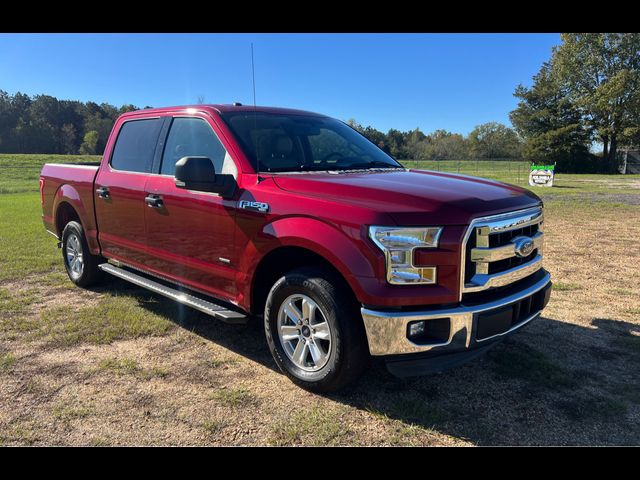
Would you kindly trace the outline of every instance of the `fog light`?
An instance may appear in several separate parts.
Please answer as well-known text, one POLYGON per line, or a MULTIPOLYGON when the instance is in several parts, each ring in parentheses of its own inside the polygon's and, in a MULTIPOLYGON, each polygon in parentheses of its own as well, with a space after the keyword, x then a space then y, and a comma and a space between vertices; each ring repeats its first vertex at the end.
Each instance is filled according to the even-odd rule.
POLYGON ((426 322, 424 321, 418 321, 414 322, 411 322, 408 326, 408 336, 411 337, 416 337, 424 334, 425 330, 426 322))

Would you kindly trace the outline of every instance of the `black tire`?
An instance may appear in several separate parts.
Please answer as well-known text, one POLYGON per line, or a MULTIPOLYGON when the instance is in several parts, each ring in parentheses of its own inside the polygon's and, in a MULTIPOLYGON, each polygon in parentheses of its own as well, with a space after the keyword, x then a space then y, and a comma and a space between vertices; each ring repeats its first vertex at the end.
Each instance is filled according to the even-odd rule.
POLYGON ((281 370, 296 384, 307 390, 320 393, 335 391, 356 380, 368 364, 369 358, 368 348, 360 311, 350 292, 345 292, 346 286, 327 270, 315 266, 292 270, 279 279, 270 290, 265 307, 264 323, 267 342, 274 359, 281 370), (329 325, 331 338, 327 363, 317 371, 307 371, 296 365, 285 351, 283 343, 278 333, 278 318, 281 307, 285 301, 295 295, 304 295, 314 301, 320 309, 321 315, 329 325))
POLYGON ((70 221, 64 228, 62 234, 62 252, 65 268, 69 277, 72 282, 81 287, 87 287, 97 283, 103 279, 103 273, 97 266, 105 261, 102 256, 91 255, 81 223, 74 221, 70 221), (79 245, 82 259, 80 270, 73 268, 68 257, 68 246, 71 242, 72 246, 79 245))

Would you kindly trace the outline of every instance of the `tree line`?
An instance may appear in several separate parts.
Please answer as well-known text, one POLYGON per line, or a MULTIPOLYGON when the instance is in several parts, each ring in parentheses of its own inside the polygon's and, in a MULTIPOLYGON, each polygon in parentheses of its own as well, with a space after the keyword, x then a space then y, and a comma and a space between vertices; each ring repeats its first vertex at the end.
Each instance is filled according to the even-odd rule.
MULTIPOLYGON (((0 153, 11 153, 102 154, 112 127, 119 114, 138 109, 133 105, 114 106, 107 103, 84 102, 69 100, 61 100, 49 95, 38 95, 31 97, 18 91, 14 96, 0 90, 0 153)), ((352 119, 347 122, 396 158, 404 159, 519 158, 521 151, 522 143, 514 130, 496 122, 479 125, 467 136, 438 129, 430 134, 425 134, 418 129, 407 131, 391 129, 385 134, 370 126, 364 127, 352 119)))
POLYGON ((390 129, 386 134, 370 126, 364 127, 354 119, 349 119, 347 123, 388 153, 398 159, 425 160, 499 159, 520 159, 522 152, 522 142, 515 130, 500 123, 494 122, 485 123, 475 127, 467 136, 440 129, 428 134, 423 133, 419 128, 403 132, 396 129, 390 129))
POLYGON ((116 119, 120 114, 138 109, 133 105, 125 105, 118 107, 105 103, 99 104, 90 101, 86 103, 72 100, 61 100, 49 95, 37 95, 32 97, 19 92, 12 96, 0 89, 0 153, 45 153, 68 154, 102 154, 104 150, 109 134, 116 119))

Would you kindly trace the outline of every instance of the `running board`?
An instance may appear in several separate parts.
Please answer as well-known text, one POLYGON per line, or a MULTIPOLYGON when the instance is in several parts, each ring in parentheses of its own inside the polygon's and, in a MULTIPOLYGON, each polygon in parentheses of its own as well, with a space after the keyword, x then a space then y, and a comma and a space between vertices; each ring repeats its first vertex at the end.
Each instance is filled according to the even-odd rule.
POLYGON ((100 269, 117 277, 183 304, 231 324, 243 324, 247 323, 247 317, 243 313, 231 310, 219 305, 179 290, 170 287, 148 278, 144 276, 107 263, 99 264, 100 269))

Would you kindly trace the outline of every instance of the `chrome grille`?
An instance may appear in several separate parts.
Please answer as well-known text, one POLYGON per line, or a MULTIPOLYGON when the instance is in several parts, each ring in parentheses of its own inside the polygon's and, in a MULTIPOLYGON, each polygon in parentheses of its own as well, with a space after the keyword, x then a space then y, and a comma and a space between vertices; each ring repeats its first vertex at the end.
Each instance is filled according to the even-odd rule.
POLYGON ((461 277, 461 294, 486 290, 511 284, 536 272, 542 267, 543 231, 543 211, 541 207, 529 209, 494 216, 475 219, 471 224, 465 236, 462 251, 463 258, 461 263, 464 267, 461 277))

